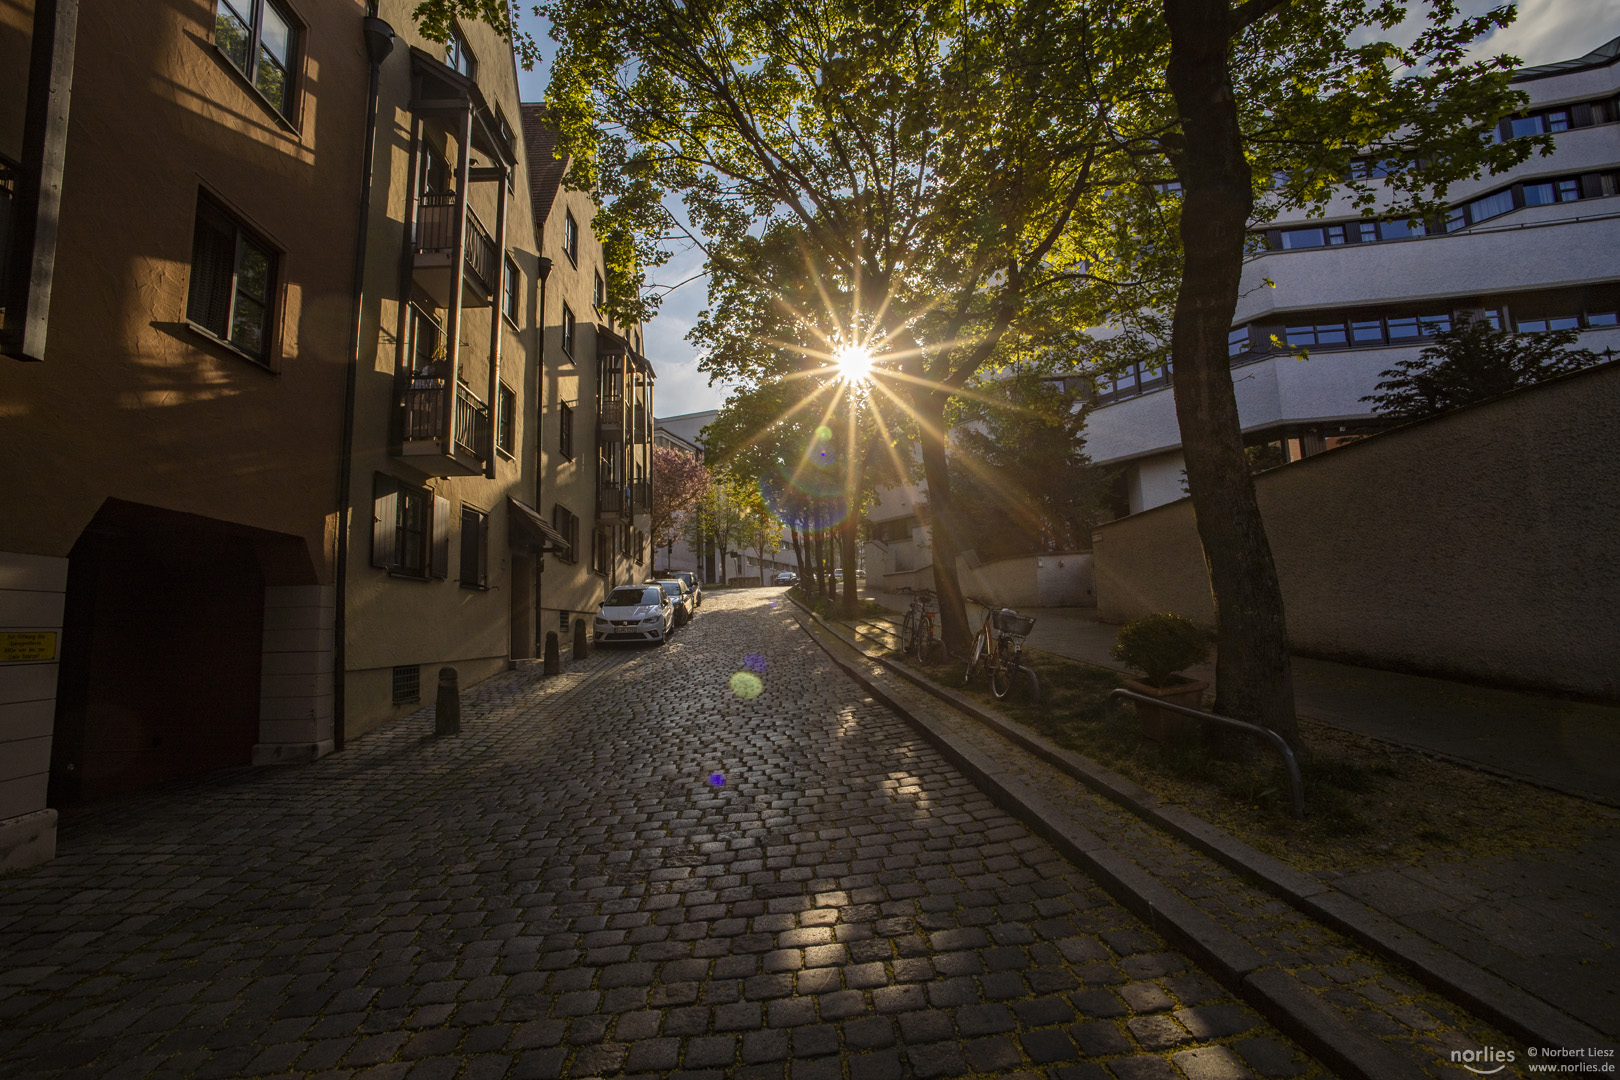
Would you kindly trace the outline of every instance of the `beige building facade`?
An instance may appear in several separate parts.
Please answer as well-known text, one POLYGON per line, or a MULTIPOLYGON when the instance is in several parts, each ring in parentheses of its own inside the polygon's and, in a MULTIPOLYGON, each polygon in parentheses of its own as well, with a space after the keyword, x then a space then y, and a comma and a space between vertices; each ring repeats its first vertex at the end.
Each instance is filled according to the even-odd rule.
POLYGON ((462 688, 537 655, 546 632, 593 609, 608 584, 633 577, 637 495, 645 490, 646 447, 634 439, 638 401, 650 425, 651 376, 636 327, 621 335, 593 331, 588 198, 564 191, 556 200, 584 230, 566 268, 564 214, 536 210, 511 47, 485 25, 458 24, 449 49, 417 34, 408 0, 155 0, 86 5, 54 24, 72 95, 40 100, 32 0, 0 3, 0 187, 10 239, 30 176, 52 191, 51 153, 59 163, 60 227, 25 311, 49 292, 36 355, 12 359, 24 307, 4 291, 7 358, 0 361, 0 459, 12 466, 0 520, 0 869, 35 864, 55 851, 55 808, 225 766, 310 761, 432 700, 440 668, 455 667, 462 688), (54 152, 28 140, 30 100, 64 111, 54 152), (559 464, 557 420, 565 393, 574 400, 575 458, 559 464), (559 362, 563 295, 575 315, 573 363, 559 362), (579 540, 553 528, 559 503, 580 514, 579 540), (591 546, 599 523, 608 531, 611 557, 594 573, 591 546), (613 424, 597 425, 597 401, 614 402, 613 424), (618 395, 600 391, 604 355, 618 395))

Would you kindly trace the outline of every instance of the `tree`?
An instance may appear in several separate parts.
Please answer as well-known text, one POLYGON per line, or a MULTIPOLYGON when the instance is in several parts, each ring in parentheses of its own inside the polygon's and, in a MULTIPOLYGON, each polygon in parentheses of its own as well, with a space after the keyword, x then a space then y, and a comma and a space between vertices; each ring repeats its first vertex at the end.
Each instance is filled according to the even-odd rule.
POLYGON ((747 508, 738 532, 738 548, 753 548, 760 571, 762 584, 764 584, 764 558, 781 550, 782 524, 761 497, 747 508))
POLYGON ((712 479, 709 471, 695 455, 670 447, 654 445, 651 451, 651 518, 649 535, 654 548, 669 544, 676 538, 681 518, 709 487, 712 479))
POLYGON ((1382 372, 1377 394, 1362 398, 1379 413, 1405 420, 1416 420, 1540 382, 1599 362, 1603 357, 1587 349, 1568 349, 1579 337, 1578 329, 1523 334, 1494 329, 1487 321, 1478 318, 1439 333, 1417 358, 1398 362, 1395 367, 1382 372))
MULTIPOLYGON (((795 271, 855 340, 876 341, 891 360, 894 393, 914 413, 934 515, 935 569, 946 645, 964 649, 969 635, 954 563, 960 545, 945 446, 945 410, 975 375, 1061 326, 1096 325, 1108 309, 1126 332, 1094 354, 1116 363, 1133 348, 1170 349, 1188 480, 1215 601, 1220 642, 1218 708, 1297 738, 1281 595, 1246 465, 1225 348, 1251 225, 1286 204, 1323 206, 1349 176, 1356 206, 1394 216, 1427 212, 1452 181, 1522 161, 1537 141, 1490 142, 1489 129, 1523 101, 1505 83, 1511 57, 1466 64, 1464 46, 1511 15, 1511 8, 1460 19, 1448 0, 1434 0, 1415 42, 1350 44, 1369 27, 1390 30, 1406 17, 1404 4, 1374 0, 1134 0, 1095 5, 1037 0, 934 0, 913 6, 875 0, 690 6, 658 0, 556 0, 547 7, 560 48, 548 98, 574 162, 571 183, 602 192, 604 229, 624 238, 626 260, 645 267, 662 257, 664 238, 682 226, 663 209, 666 193, 681 192, 717 289, 768 294, 785 271, 795 271), (1358 153, 1393 165, 1375 180, 1348 171, 1358 153)), ((711 374, 725 375, 732 356, 710 353, 711 374)))
MULTIPOLYGON (((837 345, 866 344, 884 354, 892 376, 879 384, 914 415, 935 514, 936 575, 946 644, 965 651, 971 636, 955 571, 956 539, 944 442, 946 406, 977 372, 1006 354, 1010 340, 1039 326, 1084 324, 1085 291, 1066 287, 1094 276, 1067 237, 1115 144, 1103 121, 1112 97, 1125 97, 1128 65, 1101 64, 1086 78, 1054 79, 1035 62, 1085 56, 1086 25, 1060 4, 868 0, 792 0, 762 5, 556 0, 544 6, 559 47, 547 99, 572 162, 569 183, 600 193, 598 224, 632 239, 639 266, 660 261, 669 236, 683 232, 704 251, 711 280, 711 309, 753 318, 737 300, 752 299, 821 326, 823 358, 837 345), (690 228, 665 209, 671 193, 682 196, 690 228), (1094 87, 1104 76, 1121 84, 1102 95, 1094 87)), ((758 353, 710 348, 706 370, 730 379, 758 353)), ((614 313, 634 318, 647 310, 631 306, 614 313)))
POLYGON ((757 490, 745 479, 736 476, 726 469, 715 470, 711 483, 691 506, 686 516, 684 537, 694 551, 702 551, 711 542, 719 547, 721 582, 727 580, 725 560, 759 497, 757 490))
POLYGON ((1076 403, 1076 396, 1026 371, 990 382, 979 391, 985 396, 966 402, 953 435, 952 480, 960 517, 978 555, 986 560, 1036 552, 1089 549, 1092 527, 1103 519, 1107 476, 1085 456, 1083 430, 1089 409, 1076 403))
POLYGON ((1322 207, 1347 179, 1357 206, 1403 217, 1433 209, 1451 182, 1523 161, 1533 144, 1490 140, 1493 125, 1524 101, 1505 82, 1512 57, 1467 64, 1462 57, 1467 43, 1514 17, 1511 7, 1461 19, 1448 0, 1431 0, 1424 27, 1408 48, 1381 40, 1351 45, 1369 27, 1390 31, 1407 16, 1404 4, 1348 0, 1165 0, 1160 19, 1150 7, 1132 7, 1144 16, 1121 40, 1142 61, 1147 122, 1140 130, 1146 159, 1165 162, 1182 195, 1172 238, 1183 255, 1170 335, 1177 412, 1196 522, 1209 571, 1218 619, 1217 711, 1260 723, 1299 745, 1281 592, 1245 456, 1226 347, 1252 222, 1286 205, 1322 207), (1349 166, 1353 155, 1369 155, 1387 176, 1359 179, 1349 166))

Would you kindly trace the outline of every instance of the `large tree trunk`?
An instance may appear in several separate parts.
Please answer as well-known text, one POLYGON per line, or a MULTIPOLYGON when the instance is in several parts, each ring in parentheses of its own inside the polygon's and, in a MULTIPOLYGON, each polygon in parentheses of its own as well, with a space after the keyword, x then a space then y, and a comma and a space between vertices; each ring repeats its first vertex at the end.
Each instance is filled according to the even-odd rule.
POLYGON ((858 563, 858 517, 852 509, 848 514, 840 530, 841 537, 843 570, 844 575, 842 592, 843 612, 846 618, 853 620, 859 618, 860 608, 856 570, 858 563))
POLYGON ((914 394, 913 406, 919 413, 919 439, 927 488, 935 586, 938 597, 942 637, 949 655, 960 657, 970 653, 973 634, 967 616, 956 564, 960 548, 955 531, 955 519, 944 439, 944 411, 949 395, 934 393, 914 394), (936 439, 930 432, 943 433, 936 439))
POLYGON ((1166 0, 1165 10, 1172 43, 1167 78, 1181 118, 1185 149, 1172 157, 1184 190, 1180 227, 1185 259, 1172 329, 1173 384, 1189 488, 1213 592, 1218 630, 1216 711, 1268 727, 1299 747, 1282 595, 1245 456, 1227 349, 1227 337, 1237 302, 1248 221, 1253 201, 1251 172, 1246 162, 1228 62, 1233 17, 1227 0, 1166 0))

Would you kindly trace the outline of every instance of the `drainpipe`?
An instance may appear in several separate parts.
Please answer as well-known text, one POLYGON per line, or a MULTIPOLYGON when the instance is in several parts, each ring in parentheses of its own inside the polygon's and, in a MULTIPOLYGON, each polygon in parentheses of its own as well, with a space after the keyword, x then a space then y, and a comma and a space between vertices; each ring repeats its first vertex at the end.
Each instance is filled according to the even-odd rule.
POLYGON ((334 749, 341 750, 345 747, 346 606, 350 532, 352 525, 352 467, 358 370, 363 312, 364 269, 367 254, 380 83, 380 66, 393 50, 395 35, 390 25, 376 16, 376 0, 372 0, 362 24, 370 67, 360 206, 356 235, 352 292, 351 340, 347 362, 340 467, 338 508, 339 520, 335 581, 334 676, 334 749))
MULTIPOLYGON (((553 264, 549 257, 541 256, 538 263, 539 286, 537 379, 535 396, 536 422, 533 429, 537 432, 535 464, 535 508, 544 518, 543 487, 544 466, 543 416, 543 394, 545 374, 546 314, 546 285, 553 264)), ((537 642, 543 640, 539 621, 543 607, 543 574, 545 567, 545 552, 542 551, 537 562, 535 608, 537 642)))

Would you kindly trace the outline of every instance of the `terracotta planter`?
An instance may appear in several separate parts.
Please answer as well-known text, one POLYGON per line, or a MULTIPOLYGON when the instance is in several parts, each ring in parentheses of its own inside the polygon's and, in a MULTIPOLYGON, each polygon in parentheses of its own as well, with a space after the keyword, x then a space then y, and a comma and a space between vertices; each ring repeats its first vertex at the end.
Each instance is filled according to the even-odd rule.
MULTIPOLYGON (((1156 742, 1179 741, 1201 737, 1202 721, 1165 709, 1161 709, 1146 703, 1133 701, 1145 735, 1156 742)), ((1210 686, 1208 682, 1179 677, 1179 681, 1168 687, 1157 687, 1130 679, 1122 679, 1125 689, 1168 703, 1196 709, 1200 707, 1203 692, 1210 686)))

